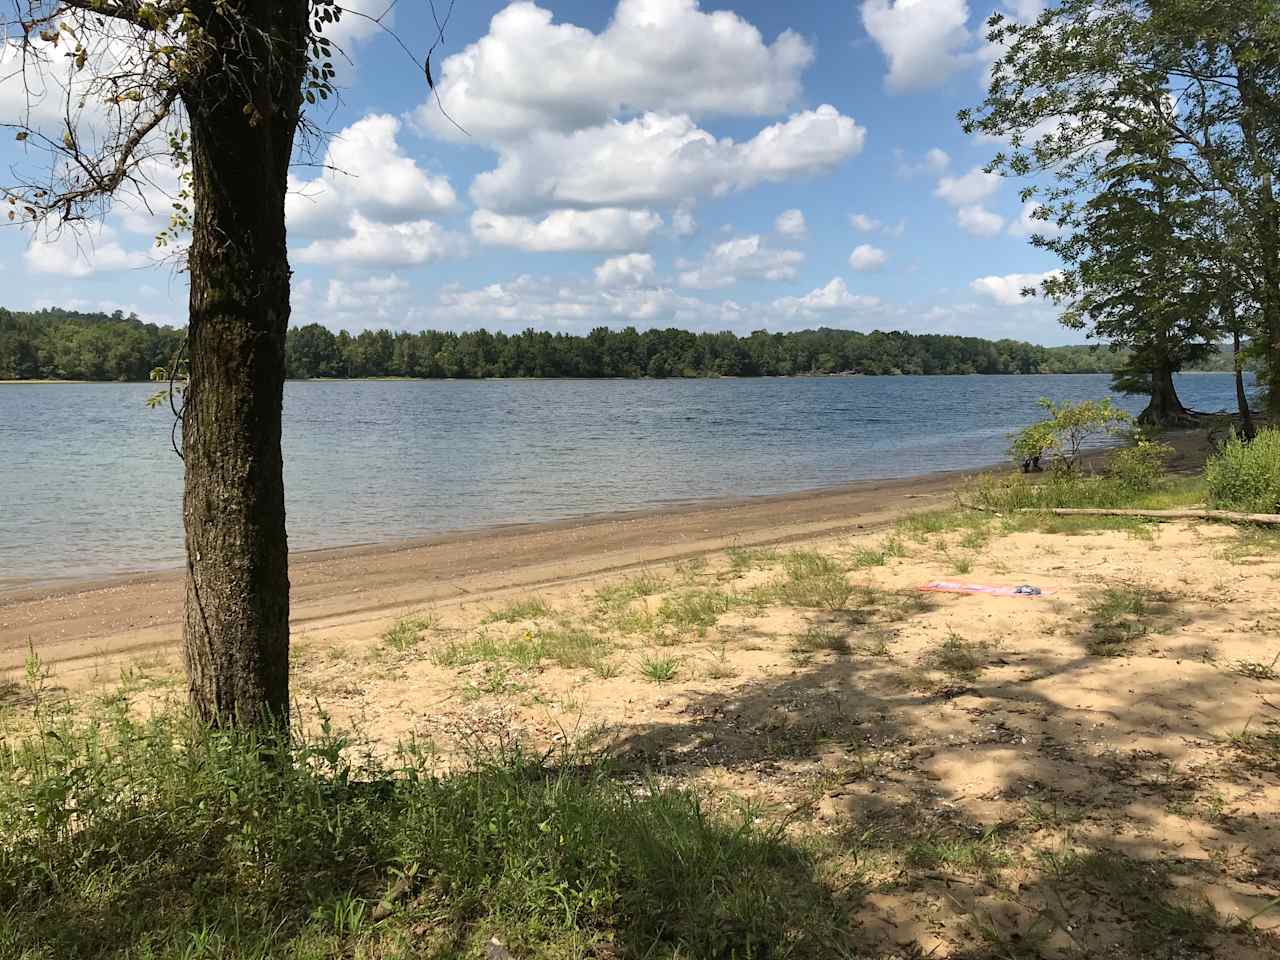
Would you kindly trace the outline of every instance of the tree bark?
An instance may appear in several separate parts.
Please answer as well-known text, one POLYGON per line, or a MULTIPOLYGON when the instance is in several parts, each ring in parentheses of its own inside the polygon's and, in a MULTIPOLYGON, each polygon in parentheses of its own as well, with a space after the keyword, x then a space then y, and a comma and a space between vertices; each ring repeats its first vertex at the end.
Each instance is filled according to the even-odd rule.
POLYGON ((1149 403, 1137 419, 1140 424, 1158 426, 1176 426, 1194 422, 1194 416, 1182 405, 1173 382, 1173 370, 1169 363, 1162 361, 1155 361, 1151 371, 1151 394, 1149 403))
POLYGON ((281 416, 290 292, 284 214, 287 173, 300 111, 302 75, 306 62, 306 0, 248 0, 223 19, 213 12, 207 25, 218 51, 207 76, 193 83, 183 96, 190 122, 194 207, 190 252, 189 380, 183 418, 184 502, 187 566, 184 653, 191 705, 197 717, 215 726, 288 724, 289 590, 281 445, 281 416))
POLYGON ((1256 430, 1252 417, 1244 381, 1243 368, 1241 354, 1241 339, 1239 329, 1233 327, 1233 357, 1234 375, 1238 412, 1241 422, 1241 435, 1247 441, 1251 441, 1256 435, 1256 430))

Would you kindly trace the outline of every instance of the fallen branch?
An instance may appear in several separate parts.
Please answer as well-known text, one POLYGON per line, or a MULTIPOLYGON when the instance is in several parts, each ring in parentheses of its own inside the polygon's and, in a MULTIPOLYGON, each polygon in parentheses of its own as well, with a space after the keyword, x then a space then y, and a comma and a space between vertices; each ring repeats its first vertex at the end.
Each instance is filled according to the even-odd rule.
POLYGON ((1019 508, 1017 512, 1026 513, 1045 513, 1064 516, 1105 516, 1128 517, 1157 520, 1182 520, 1195 519, 1247 524, 1280 525, 1280 514, 1256 514, 1217 510, 1147 510, 1125 509, 1071 508, 1019 508))

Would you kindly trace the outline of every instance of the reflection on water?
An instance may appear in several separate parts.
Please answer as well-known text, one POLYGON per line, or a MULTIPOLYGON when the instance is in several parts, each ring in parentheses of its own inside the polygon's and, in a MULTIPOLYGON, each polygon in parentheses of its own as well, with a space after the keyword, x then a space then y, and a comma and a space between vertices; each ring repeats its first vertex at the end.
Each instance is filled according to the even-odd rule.
MULTIPOLYGON (((1002 459, 1010 432, 1039 417, 1036 398, 1083 399, 1106 394, 1107 376, 973 376, 672 381, 295 382, 285 392, 285 445, 289 540, 293 550, 384 540, 500 523, 534 521, 712 497, 760 495, 984 465, 1002 459)), ((0 581, 104 574, 175 565, 181 561, 181 465, 169 447, 169 416, 144 406, 151 384, 0 385, 0 581)), ((1198 409, 1227 409, 1235 398, 1230 374, 1194 374, 1178 380, 1184 403, 1198 409)))

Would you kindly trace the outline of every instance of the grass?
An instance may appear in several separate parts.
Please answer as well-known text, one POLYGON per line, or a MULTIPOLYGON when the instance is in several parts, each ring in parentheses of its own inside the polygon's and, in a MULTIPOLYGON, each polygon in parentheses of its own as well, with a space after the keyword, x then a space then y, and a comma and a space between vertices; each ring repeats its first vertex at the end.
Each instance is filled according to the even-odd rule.
POLYGON ((734 595, 718 589, 702 589, 685 591, 665 597, 659 607, 656 618, 659 623, 671 625, 679 629, 695 629, 702 632, 716 624, 720 617, 742 600, 734 595))
POLYGON ((1149 633, 1152 618, 1167 607, 1168 601, 1148 588, 1131 586, 1113 586, 1097 591, 1088 599, 1087 612, 1089 627, 1085 649, 1092 655, 1109 657, 1122 656, 1131 652, 1132 644, 1149 633))
POLYGON ((674 657, 658 657, 646 655, 641 658, 639 665, 641 675, 652 682, 659 683, 669 682, 675 679, 679 671, 679 660, 674 657))
POLYGON ((524 668, 535 668, 547 653, 540 637, 528 630, 516 637, 496 636, 483 630, 470 638, 450 641, 433 650, 432 659, 438 666, 459 667, 482 662, 496 663, 509 662, 524 668))
POLYGON ((382 640, 386 645, 399 652, 406 652, 415 647, 424 639, 424 635, 438 625, 438 617, 416 615, 402 618, 385 631, 382 635, 382 640))
POLYGON ((778 562, 779 555, 777 550, 770 548, 747 548, 732 546, 725 551, 732 571, 739 574, 745 573, 752 570, 770 566, 778 562))
POLYGON ((511 601, 503 606, 489 612, 483 622, 488 623, 502 622, 507 623, 513 623, 536 620, 549 617, 553 614, 552 608, 540 597, 532 596, 511 601))
POLYGON ((802 607, 833 610, 845 609, 853 592, 840 564, 830 557, 811 551, 793 551, 783 556, 784 577, 759 593, 768 601, 802 607))
POLYGON ((966 641, 952 631, 945 640, 926 653, 921 661, 921 665, 928 669, 937 670, 959 679, 971 681, 976 679, 987 664, 989 645, 980 641, 966 641))
POLYGON ((1280 662, 1280 651, 1269 663, 1243 660, 1237 660, 1233 662, 1231 668, 1234 673, 1250 679, 1265 681, 1271 681, 1280 680, 1280 671, 1277 670, 1277 666, 1280 662))
POLYGON ((567 669, 588 668, 594 670, 612 650, 612 644, 605 638, 581 628, 568 626, 540 629, 536 636, 541 645, 543 658, 548 659, 567 669))
POLYGON ((852 648, 847 638, 835 630, 829 627, 815 625, 809 627, 804 633, 795 637, 793 643, 793 649, 808 653, 824 651, 840 654, 848 654, 852 652, 852 648))
POLYGON ((637 575, 616 583, 605 586, 596 591, 596 598, 600 606, 610 610, 615 610, 626 606, 636 599, 653 595, 662 591, 666 585, 666 579, 648 570, 637 575))
POLYGON ((40 960, 59 958, 195 958, 480 957, 493 936, 515 955, 533 960, 606 955, 664 958, 797 956, 819 958, 844 936, 831 893, 819 880, 811 856, 751 812, 715 806, 695 792, 617 778, 598 760, 565 754, 548 767, 510 748, 495 749, 454 774, 434 775, 429 757, 409 743, 391 763, 354 757, 350 744, 329 731, 312 740, 283 743, 200 729, 171 714, 137 722, 118 712, 77 729, 67 727, 0 752, 0 955, 40 960), (384 901, 390 916, 375 921, 384 901))

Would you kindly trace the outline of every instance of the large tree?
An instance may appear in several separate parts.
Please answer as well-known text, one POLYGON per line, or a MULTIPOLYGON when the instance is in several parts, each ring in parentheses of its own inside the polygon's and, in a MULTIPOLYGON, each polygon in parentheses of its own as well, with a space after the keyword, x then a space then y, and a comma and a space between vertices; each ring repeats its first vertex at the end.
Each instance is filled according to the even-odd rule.
POLYGON ((288 721, 289 588, 281 448, 281 413, 291 289, 284 214, 286 182, 305 103, 327 94, 333 73, 322 29, 341 15, 333 0, 18 0, 5 28, 7 83, 26 82, 29 111, 10 123, 43 172, 7 189, 12 218, 46 229, 100 216, 119 192, 132 189, 147 197, 146 179, 164 164, 177 162, 191 202, 177 213, 191 234, 186 259, 190 285, 186 362, 190 374, 181 411, 185 486, 183 509, 187 553, 184 646, 191 705, 210 724, 278 724, 288 721))
POLYGON ((994 156, 991 168, 1012 176, 1040 176, 1042 202, 1069 221, 1075 200, 1093 195, 1106 185, 1095 179, 1098 155, 1136 129, 1149 131, 1160 153, 1145 154, 1149 160, 1162 156, 1205 196, 1226 196, 1237 212, 1237 223, 1254 255, 1242 294, 1255 301, 1256 336, 1265 366, 1269 404, 1280 409, 1280 224, 1272 179, 1280 159, 1280 0, 1061 0, 1028 24, 997 16, 989 22, 988 38, 999 53, 992 67, 987 97, 977 109, 960 113, 964 129, 1004 140, 1009 145, 994 156))

